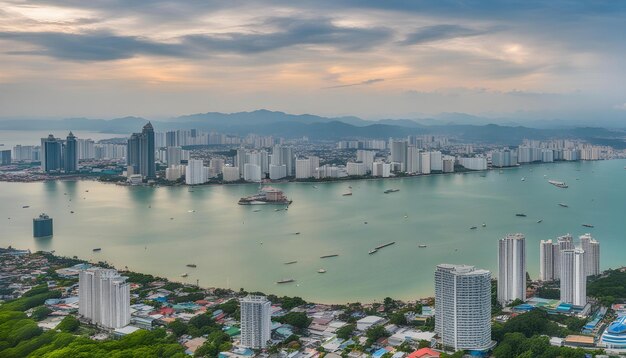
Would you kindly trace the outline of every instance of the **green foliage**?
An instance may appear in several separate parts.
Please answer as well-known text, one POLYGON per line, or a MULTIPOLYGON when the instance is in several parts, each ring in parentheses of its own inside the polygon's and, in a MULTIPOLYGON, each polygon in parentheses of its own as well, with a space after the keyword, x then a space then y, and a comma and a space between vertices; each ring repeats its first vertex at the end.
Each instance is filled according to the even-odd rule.
POLYGON ((507 307, 514 307, 520 305, 524 303, 524 301, 518 298, 519 299, 516 299, 507 305, 507 307))
POLYGON ((175 297, 173 300, 175 303, 190 302, 201 300, 205 298, 205 294, 201 292, 197 292, 195 293, 191 293, 187 295, 179 296, 175 297))
POLYGON ((301 297, 289 297, 285 296, 280 299, 280 301, 281 307, 286 310, 290 310, 296 307, 306 304, 306 300, 305 302, 301 297))
POLYGON ((397 325, 405 325, 408 323, 407 322, 406 318, 403 313, 397 312, 399 313, 395 313, 390 316, 390 323, 397 325))
POLYGON ((46 291, 27 296, 26 293, 23 297, 13 300, 9 301, 1 305, 0 306, 0 311, 25 311, 31 308, 39 306, 43 304, 47 299, 54 298, 58 298, 61 296, 61 292, 57 291, 48 291, 46 287, 46 291))
POLYGON ((311 322, 311 319, 308 318, 305 313, 301 312, 290 312, 285 315, 276 319, 276 321, 290 325, 301 330, 307 328, 311 322))
POLYGON ((354 330, 355 330, 356 326, 355 324, 347 324, 342 327, 338 328, 336 332, 337 337, 345 340, 349 339, 352 335, 354 330))
POLYGON ((236 299, 232 299, 219 305, 219 309, 223 310, 225 314, 232 315, 238 311, 239 307, 239 303, 236 299))
POLYGON ((53 311, 45 306, 40 306, 33 309, 31 316, 31 318, 37 321, 40 321, 46 318, 49 314, 53 312, 53 311))
POLYGON ((366 331, 367 343, 368 346, 372 344, 378 340, 378 339, 389 336, 389 334, 384 327, 385 326, 378 325, 371 327, 366 331))
POLYGON ((383 302, 383 304, 385 312, 390 312, 396 309, 398 306, 397 302, 392 299, 393 298, 387 297, 386 297, 383 302))
POLYGON ((45 284, 43 285, 39 285, 32 288, 28 291, 23 294, 22 297, 30 297, 41 294, 46 293, 50 290, 48 288, 45 284))
POLYGON ((180 319, 176 319, 168 324, 168 328, 173 332, 175 336, 179 337, 187 333, 188 329, 188 325, 181 320, 180 319))
POLYGON ((559 347, 551 346, 549 342, 549 338, 545 336, 534 336, 529 338, 520 333, 516 332, 505 334, 502 341, 493 351, 493 356, 497 358, 507 358, 511 357, 522 358, 584 358, 586 350, 581 349, 577 349, 565 347, 559 347))
POLYGON ((68 315, 56 326, 56 329, 60 330, 60 331, 69 333, 74 332, 79 328, 80 324, 80 322, 74 316, 68 315))
POLYGON ((587 294, 598 299, 603 305, 609 305, 613 303, 618 299, 626 299, 626 271, 622 272, 618 270, 611 270, 604 276, 590 281, 587 286, 587 294))
POLYGON ((161 280, 161 279, 152 275, 133 272, 126 272, 125 271, 124 276, 128 277, 127 281, 132 283, 136 283, 142 285, 146 285, 152 282, 158 281, 161 280))
POLYGON ((507 333, 520 333, 527 337, 531 337, 534 335, 540 335, 544 334, 550 336, 564 337, 570 333, 568 329, 560 327, 557 323, 550 321, 546 312, 538 309, 536 309, 527 313, 519 315, 510 319, 504 324, 494 324, 492 327, 492 338, 498 341, 501 341, 507 333))
POLYGON ((542 286, 537 289, 536 296, 539 297, 547 299, 560 299, 560 290, 559 288, 555 288, 542 286))
POLYGON ((220 351, 230 350, 232 347, 229 336, 220 330, 216 330, 207 336, 207 340, 202 346, 198 348, 194 354, 195 357, 217 357, 220 351))

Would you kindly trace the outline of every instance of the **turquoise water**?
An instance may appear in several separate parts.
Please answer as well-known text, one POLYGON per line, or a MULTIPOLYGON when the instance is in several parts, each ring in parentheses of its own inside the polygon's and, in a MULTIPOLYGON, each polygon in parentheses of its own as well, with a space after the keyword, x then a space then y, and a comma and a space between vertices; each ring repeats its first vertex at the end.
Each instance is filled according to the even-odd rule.
POLYGON ((605 268, 625 265, 626 201, 626 161, 608 161, 534 165, 487 173, 484 178, 478 173, 318 184, 291 183, 278 185, 294 201, 287 211, 275 211, 273 206, 238 206, 239 197, 257 192, 257 185, 208 186, 189 189, 185 187, 144 188, 119 186, 94 182, 0 183, 0 246, 47 250, 92 260, 105 260, 121 268, 127 266, 131 269, 207 286, 241 288, 278 294, 295 295, 319 302, 375 301, 388 296, 404 299, 413 299, 433 294, 433 267, 442 262, 471 264, 494 271, 497 267, 497 240, 509 232, 523 232, 527 237, 528 269, 534 278, 538 273, 538 242, 569 232, 576 236, 590 231, 601 243, 601 267, 605 268), (31 219, 44 211, 54 217, 55 235, 50 239, 33 239, 31 219), (570 185, 569 189, 559 189, 547 183, 547 179, 564 180, 570 185), (392 241, 397 243, 368 256, 371 248, 392 241), (296 283, 278 285, 274 282, 284 278, 294 278, 296 283), (382 194, 388 187, 401 189, 398 193, 382 194), (325 254, 340 254, 336 258, 320 259, 325 254), (342 196, 350 184, 353 196, 342 196), (591 229, 581 227, 582 222, 596 225, 591 229), (196 269, 186 267, 187 262, 198 264, 196 269), (515 213, 526 213, 526 218, 515 217, 515 213), (102 247, 100 254, 91 252, 96 247, 102 247), (179 276, 186 271, 190 274, 185 280, 179 276), (316 273, 320 267, 328 271, 324 274, 316 273), (557 203, 567 203, 569 208, 561 208, 557 203), (296 265, 283 264, 296 259, 296 265), (418 248, 418 244, 427 244, 428 248, 418 248))

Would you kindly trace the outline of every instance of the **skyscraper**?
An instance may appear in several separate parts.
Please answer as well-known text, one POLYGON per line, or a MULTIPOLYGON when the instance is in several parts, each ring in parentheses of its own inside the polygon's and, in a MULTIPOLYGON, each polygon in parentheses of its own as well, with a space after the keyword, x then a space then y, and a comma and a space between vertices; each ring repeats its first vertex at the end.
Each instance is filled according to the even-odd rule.
POLYGON ((435 272, 435 331, 439 336, 444 347, 449 347, 455 350, 486 350, 490 348, 491 344, 491 275, 489 271, 464 265, 439 264, 435 272))
POLYGON ((594 239, 589 232, 579 237, 580 241, 581 248, 584 252, 585 268, 585 272, 587 276, 595 276, 600 274, 600 246, 599 242, 594 239))
POLYGON ((112 269, 90 268, 79 273, 79 314, 90 320, 94 324, 109 328, 120 328, 130 324, 130 288, 129 283, 125 282, 126 278, 119 275, 117 271, 112 269))
POLYGON ((407 171, 407 153, 408 143, 405 141, 391 141, 391 163, 400 163, 401 171, 407 171))
POLYGON ((250 348, 261 349, 266 347, 267 343, 270 339, 271 329, 271 317, 270 319, 271 302, 264 296, 256 296, 250 295, 240 300, 241 342, 242 346, 250 348))
POLYGON ((202 160, 192 159, 188 161, 185 173, 185 180, 186 184, 191 185, 204 184, 208 179, 206 175, 206 171, 202 160))
POLYGON ((285 146, 279 145, 275 145, 272 150, 272 159, 271 164, 278 165, 286 165, 287 172, 287 176, 295 176, 295 158, 292 147, 285 146))
POLYGON ((149 121, 143 128, 141 133, 133 133, 130 137, 127 143, 127 165, 132 168, 133 174, 141 174, 144 179, 156 179, 155 150, 155 139, 153 127, 149 121))
POLYGON ((12 161, 11 156, 11 150, 1 150, 0 153, 0 165, 10 165, 12 161))
POLYGON ((560 259, 561 255, 561 251, 566 250, 574 249, 574 245, 572 235, 568 234, 556 238, 558 239, 554 249, 553 254, 553 264, 554 270, 553 268, 554 279, 557 280, 560 278, 561 270, 560 259))
POLYGON ((42 153, 41 158, 41 163, 42 171, 49 172, 59 172, 63 167, 62 163, 63 163, 62 157, 63 151, 62 144, 62 140, 54 137, 51 133, 47 138, 41 138, 41 149, 42 153))
POLYGON ((560 251, 560 300, 565 303, 569 303, 575 306, 585 306, 587 301, 586 296, 586 280, 587 276, 585 272, 585 254, 583 250, 577 249, 568 249, 560 251))
POLYGON ((498 262, 499 266, 497 292, 498 300, 503 306, 517 299, 524 301, 526 298, 526 266, 525 243, 525 238, 523 234, 519 233, 515 234, 509 234, 504 238, 499 240, 499 258, 498 262))
POLYGON ((555 267, 554 264, 555 254, 555 250, 559 250, 557 246, 553 244, 552 240, 541 240, 540 245, 540 275, 539 279, 542 281, 551 281, 555 279, 554 271, 555 267))
POLYGON ((68 173, 78 172, 78 144, 76 138, 70 130, 66 140, 65 144, 63 148, 63 154, 64 172, 68 173))

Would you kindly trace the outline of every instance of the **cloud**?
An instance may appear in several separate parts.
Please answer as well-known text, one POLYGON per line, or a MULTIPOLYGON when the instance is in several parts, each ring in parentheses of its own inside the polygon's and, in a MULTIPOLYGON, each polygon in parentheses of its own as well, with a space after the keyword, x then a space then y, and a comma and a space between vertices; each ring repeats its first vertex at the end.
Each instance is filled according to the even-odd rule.
POLYGON ((407 35, 406 38, 399 44, 410 45, 420 44, 437 41, 453 39, 454 38, 474 36, 480 35, 488 32, 484 30, 478 30, 458 25, 446 24, 442 24, 436 25, 422 27, 407 35))
POLYGON ((177 56, 182 54, 179 45, 159 43, 135 36, 120 36, 107 32, 94 32, 79 34, 56 32, 0 32, 0 39, 7 39, 27 43, 39 47, 34 50, 7 52, 11 54, 24 54, 43 55, 65 60, 80 61, 104 61, 124 59, 130 58, 140 54, 145 54, 161 56, 177 56))
POLYGON ((356 83, 342 85, 338 85, 334 86, 324 87, 324 89, 332 89, 349 87, 360 86, 369 85, 377 83, 382 82, 385 80, 381 78, 377 78, 375 79, 370 79, 356 83))

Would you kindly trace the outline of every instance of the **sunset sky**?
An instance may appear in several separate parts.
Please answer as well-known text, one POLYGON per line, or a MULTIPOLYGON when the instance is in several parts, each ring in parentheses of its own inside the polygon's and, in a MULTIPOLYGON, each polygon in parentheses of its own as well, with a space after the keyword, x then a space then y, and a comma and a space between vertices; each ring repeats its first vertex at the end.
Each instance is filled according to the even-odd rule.
POLYGON ((518 120, 559 119, 626 121, 626 2, 622 1, 354 1, 296 1, 56 0, 38 1, 0 0, 0 117, 78 117, 110 118, 129 115, 157 118, 209 111, 232 112, 265 109, 324 115, 355 115, 368 119, 391 118, 418 118, 453 112, 518 120))

